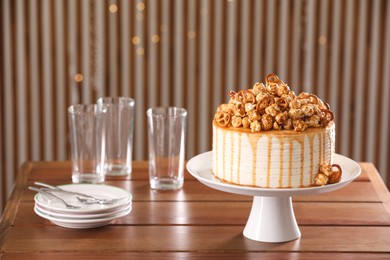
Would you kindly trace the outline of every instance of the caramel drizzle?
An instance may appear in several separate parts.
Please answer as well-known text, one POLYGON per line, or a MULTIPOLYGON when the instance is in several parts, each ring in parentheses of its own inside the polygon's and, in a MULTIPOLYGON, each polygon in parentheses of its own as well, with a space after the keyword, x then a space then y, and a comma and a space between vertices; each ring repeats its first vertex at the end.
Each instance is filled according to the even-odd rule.
POLYGON ((234 149, 234 134, 230 134, 231 138, 230 137, 231 141, 231 154, 230 163, 231 161, 230 170, 230 181, 233 182, 233 162, 234 156, 233 158, 234 151, 233 153, 234 149))
POLYGON ((283 187, 283 159, 284 142, 284 138, 283 140, 279 140, 280 142, 280 170, 279 187, 283 187))
POLYGON ((238 158, 237 173, 237 183, 240 183, 240 173, 241 157, 241 133, 239 133, 238 144, 238 158))
POLYGON ((321 132, 320 139, 320 156, 319 161, 321 165, 324 161, 324 157, 323 152, 324 154, 324 149, 325 135, 322 133, 321 132))
POLYGON ((223 179, 225 179, 225 178, 226 173, 225 175, 226 168, 225 170, 226 162, 226 147, 225 149, 226 143, 226 131, 224 131, 223 134, 223 171, 222 176, 223 174, 223 179))
POLYGON ((288 182, 288 186, 291 187, 292 187, 291 181, 292 177, 292 159, 293 145, 293 141, 292 141, 288 144, 290 145, 289 150, 289 165, 288 182))
POLYGON ((303 184, 304 170, 304 142, 301 140, 299 140, 299 143, 301 147, 301 157, 300 159, 301 163, 300 180, 300 184, 303 188, 303 184))
POLYGON ((215 168, 214 170, 216 175, 218 175, 218 171, 217 170, 219 169, 218 164, 219 153, 218 148, 218 135, 219 129, 217 128, 215 128, 215 146, 214 144, 215 152, 215 168))
POLYGON ((267 172, 266 187, 269 187, 270 186, 270 182, 271 166, 271 153, 272 141, 272 137, 268 137, 268 153, 267 168, 267 172))
POLYGON ((252 185, 256 186, 256 167, 257 151, 257 147, 258 141, 260 137, 256 138, 253 138, 252 135, 249 139, 252 149, 253 154, 252 163, 252 185))
POLYGON ((310 185, 313 184, 314 179, 313 178, 313 155, 314 143, 314 139, 315 135, 309 135, 310 151, 310 179, 309 179, 310 181, 310 185))

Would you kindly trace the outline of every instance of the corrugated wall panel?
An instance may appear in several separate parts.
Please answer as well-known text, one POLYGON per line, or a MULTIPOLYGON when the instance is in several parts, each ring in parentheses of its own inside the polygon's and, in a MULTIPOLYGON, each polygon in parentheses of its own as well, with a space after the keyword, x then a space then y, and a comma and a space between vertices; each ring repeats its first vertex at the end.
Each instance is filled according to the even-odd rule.
POLYGON ((381 124, 379 141, 381 140, 379 147, 380 147, 379 160, 379 168, 382 178, 389 180, 390 170, 389 156, 390 150, 389 132, 390 126, 390 101, 389 103, 390 97, 390 36, 390 4, 388 1, 385 15, 386 19, 385 26, 386 29, 383 37, 384 41, 383 58, 383 67, 381 72, 382 76, 382 83, 383 91, 381 97, 380 120, 379 120, 381 124), (385 140, 388 140, 387 145, 385 140))
POLYGON ((29 2, 30 4, 28 10, 29 15, 28 24, 29 37, 28 40, 28 69, 29 87, 28 86, 30 96, 29 107, 29 111, 28 115, 30 119, 29 130, 30 128, 30 135, 35 138, 28 137, 30 149, 30 160, 40 160, 42 157, 42 126, 41 122, 42 116, 40 109, 41 99, 41 87, 39 72, 39 53, 38 20, 38 7, 37 0, 33 0, 29 2))
POLYGON ((327 72, 328 65, 329 37, 329 24, 330 0, 325 0, 318 3, 320 12, 319 11, 318 31, 313 43, 318 45, 317 52, 317 63, 318 65, 316 71, 316 81, 315 79, 316 84, 317 92, 316 90, 317 95, 323 99, 327 100, 329 99, 328 90, 327 84, 329 84, 327 72))
MULTIPOLYGON (((266 16, 265 25, 266 26, 264 38, 265 42, 265 74, 272 73, 275 71, 275 56, 276 36, 278 32, 275 28, 276 28, 276 19, 280 19, 277 14, 276 7, 277 1, 268 0, 266 4, 265 15, 266 16)), ((245 85, 241 87, 246 88, 245 85)))
POLYGON ((15 148, 15 113, 14 109, 9 109, 14 107, 14 84, 13 80, 14 70, 13 61, 14 63, 13 51, 14 47, 12 41, 12 37, 11 30, 12 26, 10 0, 6 0, 2 2, 3 11, 2 16, 3 35, 2 39, 3 43, 2 58, 2 64, 1 68, 3 69, 2 75, 3 83, 3 98, 2 102, 3 130, 2 132, 4 136, 2 137, 4 146, 2 149, 4 152, 4 159, 2 158, 4 166, 5 181, 3 182, 2 193, 2 201, 3 207, 5 199, 10 195, 16 173, 17 163, 15 154, 17 151, 15 148))
POLYGON ((315 52, 317 45, 315 40, 317 20, 317 14, 316 10, 317 2, 316 0, 309 0, 306 7, 305 14, 304 18, 305 26, 304 38, 306 43, 303 46, 304 51, 303 52, 304 61, 303 76, 303 83, 302 87, 304 92, 315 93, 314 83, 314 79, 315 65, 314 67, 315 61, 315 52))
MULTIPOLYGON (((185 36, 184 25, 183 27, 185 17, 184 8, 184 1, 179 0, 175 0, 174 5, 174 21, 172 30, 174 31, 173 44, 174 48, 174 52, 173 79, 173 94, 174 98, 173 105, 180 107, 184 107, 184 92, 185 88, 184 77, 184 42, 185 36)), ((160 37, 157 30, 156 34, 158 40, 160 37)))
MULTIPOLYGON (((252 15, 252 31, 250 32, 252 35, 252 51, 251 49, 252 63, 250 69, 252 69, 252 75, 249 82, 253 83, 263 81, 258 77, 261 77, 260 73, 264 67, 264 61, 263 63, 264 58, 263 54, 264 38, 262 37, 264 30, 265 17, 261 14, 264 9, 264 0, 259 0, 254 2, 253 6, 252 15)), ((219 11, 222 12, 222 10, 219 11)))
MULTIPOLYGON (((3 133, 4 125, 3 118, 3 113, 0 112, 0 159, 0 173, 4 173, 5 172, 4 153, 3 147, 5 147, 5 145, 3 139, 4 135, 3 133)), ((0 202, 5 198, 7 197, 6 193, 6 189, 4 187, 6 186, 5 182, 6 178, 5 174, 0 174, 0 189, 1 187, 0 194, 0 202)), ((3 76, 0 72, 0 99, 2 103, 4 101, 3 97, 4 95, 2 89, 3 91, 3 76)), ((2 55, 3 44, 0 41, 0 55, 2 55)), ((3 65, 4 64, 0 63, 0 71, 3 71, 2 67, 3 65)), ((0 32, 2 32, 3 28, 1 26, 0 28, 0 32)), ((0 13, 2 14, 1 10, 0 13)), ((2 212, 1 209, 0 212, 2 212)))
POLYGON ((148 5, 147 40, 148 48, 147 59, 148 81, 147 85, 148 87, 148 92, 149 92, 147 96, 148 100, 147 104, 151 107, 156 107, 158 103, 158 92, 159 86, 158 71, 157 73, 158 67, 158 43, 160 38, 158 28, 159 23, 157 14, 158 10, 157 1, 155 0, 150 0, 148 5))
MULTIPOLYGON (((105 21, 107 15, 107 7, 104 3, 104 1, 94 1, 95 5, 94 5, 96 16, 93 23, 95 30, 95 39, 94 46, 96 46, 92 53, 92 57, 91 59, 95 62, 93 66, 94 81, 93 85, 95 88, 96 98, 101 97, 108 95, 106 91, 107 85, 107 80, 108 76, 106 72, 107 66, 106 57, 106 53, 109 51, 106 42, 107 35, 106 30, 107 26, 105 21)), ((122 57, 131 61, 130 57, 125 56, 129 50, 131 46, 128 45, 123 48, 123 53, 122 57)), ((127 67, 124 66, 122 69, 123 74, 132 75, 128 71, 127 67)), ((127 91, 130 92, 130 83, 124 82, 123 85, 128 87, 127 91)), ((129 11, 125 11, 127 17, 129 17, 128 12, 129 11)), ((122 27, 126 29, 126 25, 122 27)), ((125 36, 122 37, 126 40, 125 36)))
MULTIPOLYGON (((117 7, 118 9, 118 1, 114 0, 109 0, 107 6, 104 6, 104 12, 108 10, 107 33, 107 39, 106 37, 107 44, 106 48, 107 52, 107 63, 110 66, 106 66, 109 75, 108 79, 107 86, 104 86, 107 91, 109 96, 119 96, 119 90, 118 86, 119 77, 118 79, 119 71, 118 62, 120 54, 118 51, 118 14, 117 7)), ((87 26, 83 35, 85 35, 85 42, 87 42, 89 38, 90 33, 89 32, 90 28, 87 26)), ((88 59, 85 59, 84 61, 87 67, 88 65, 88 59)), ((81 1, 87 4, 91 1, 81 1)), ((86 19, 90 19, 88 15, 86 19)), ((141 39, 144 40, 144 38, 141 39)))
POLYGON ((80 81, 82 81, 83 77, 79 69, 79 65, 77 57, 78 49, 78 39, 77 35, 78 33, 77 29, 78 19, 76 3, 76 0, 66 0, 67 8, 66 18, 67 24, 67 32, 66 30, 67 38, 67 56, 68 76, 70 80, 70 90, 69 88, 70 96, 70 104, 67 105, 81 103, 80 94, 79 96, 80 81))
MULTIPOLYGON (((94 29, 90 18, 92 14, 90 6, 91 1, 81 1, 81 6, 77 6, 80 8, 79 22, 77 26, 79 31, 79 35, 80 45, 81 51, 77 53, 80 60, 80 73, 84 76, 80 86, 81 96, 81 103, 88 104, 92 102, 91 92, 93 88, 91 84, 94 79, 94 75, 91 75, 90 70, 93 61, 90 60, 91 42, 90 43, 92 31, 94 29)), ((117 77, 112 68, 116 68, 115 55, 109 55, 113 59, 109 61, 111 65, 108 73, 111 75, 110 80, 110 90, 113 94, 117 93, 116 90, 116 81, 117 77)), ((111 40, 117 38, 113 37, 107 37, 111 40)), ((112 53, 111 48, 108 48, 109 52, 112 53)), ((109 26, 111 30, 110 24, 111 20, 109 20, 109 26)))
POLYGON ((371 15, 371 19, 370 42, 370 47, 368 75, 368 82, 371 87, 368 93, 368 99, 367 108, 368 112, 367 117, 367 133, 366 140, 370 140, 370 138, 374 138, 369 142, 367 143, 366 150, 365 159, 372 162, 376 161, 376 157, 378 149, 378 144, 375 139, 375 137, 378 133, 378 114, 379 110, 377 104, 379 103, 380 79, 379 75, 380 69, 380 60, 379 56, 380 46, 381 29, 383 29, 383 25, 381 22, 381 8, 383 8, 383 1, 378 0, 374 0, 370 2, 373 7, 371 15))
POLYGON ((211 85, 212 83, 210 94, 212 98, 212 103, 211 107, 215 110, 222 101, 224 92, 223 85, 223 69, 225 58, 223 45, 225 32, 223 27, 224 25, 223 21, 224 17, 224 3, 221 1, 214 1, 213 6, 214 10, 211 23, 210 25, 212 28, 213 33, 211 37, 212 37, 211 48, 212 46, 211 59, 212 74, 211 81, 211 85))
POLYGON ((65 3, 62 1, 56 1, 54 4, 54 11, 56 15, 54 17, 54 39, 55 44, 54 48, 55 78, 54 84, 55 88, 55 100, 54 109, 56 130, 55 134, 56 154, 56 160, 63 160, 67 159, 67 155, 66 151, 67 141, 66 135, 67 125, 67 113, 66 106, 67 108, 66 93, 66 84, 68 84, 68 81, 66 77, 66 61, 64 29, 64 14, 63 12, 65 3))
MULTIPOLYGON (((342 53, 341 48, 341 32, 342 26, 340 26, 341 22, 342 13, 341 6, 342 1, 334 0, 332 2, 331 32, 330 49, 330 75, 329 73, 330 81, 329 87, 330 93, 328 103, 330 104, 331 108, 334 113, 336 126, 338 126, 341 121, 340 119, 341 115, 339 105, 339 96, 340 86, 342 78, 340 71, 340 64, 339 60, 342 53)), ((336 151, 340 145, 336 141, 336 151)), ((337 134, 336 138, 341 139, 337 134)))
POLYGON ((145 84, 145 25, 145 16, 144 12, 146 11, 143 7, 144 1, 138 0, 133 3, 137 6, 134 10, 136 22, 135 20, 134 29, 135 35, 140 38, 140 43, 136 45, 134 49, 135 53, 133 62, 135 63, 134 70, 134 88, 135 92, 134 96, 137 103, 136 113, 135 118, 135 122, 136 126, 134 131, 135 137, 135 159, 140 159, 145 158, 146 152, 147 150, 145 144, 146 139, 146 135, 145 112, 147 108, 145 94, 146 96, 147 90, 145 84))
POLYGON ((197 121, 199 125, 197 135, 204 138, 199 138, 197 149, 197 151, 205 151, 210 150, 209 130, 210 126, 209 125, 200 123, 204 120, 207 121, 211 121, 212 119, 210 112, 210 98, 208 98, 210 95, 210 82, 209 78, 211 77, 210 68, 210 46, 211 48, 210 41, 210 2, 207 0, 201 0, 199 13, 200 11, 199 40, 199 64, 201 65, 199 69, 199 89, 196 94, 199 98, 197 108, 198 117, 197 121), (199 102, 203 103, 199 106, 199 102))
POLYGON ((390 1, 286 0, 218 0, 214 1, 200 0, 183 1, 179 0, 109 0, 99 1, 63 0, 51 1, 47 0, 15 1, 5 0, 0 3, 2 47, 0 59, 1 127, 1 195, 2 207, 11 190, 17 168, 24 160, 56 160, 69 159, 67 108, 70 104, 95 102, 97 97, 112 95, 132 96, 136 101, 134 159, 147 159, 146 108, 154 106, 182 106, 188 109, 187 159, 211 148, 211 119, 217 106, 228 99, 228 91, 251 87, 257 81, 263 81, 267 73, 275 72, 297 92, 313 91, 330 104, 336 116, 337 132, 337 151, 356 160, 374 162, 384 179, 388 179, 389 167, 390 81, 390 1))
MULTIPOLYGON (((278 21, 279 22, 278 29, 279 34, 278 38, 277 47, 278 51, 277 52, 277 61, 278 67, 277 72, 279 77, 283 79, 288 78, 288 70, 289 66, 288 61, 288 47, 290 43, 289 32, 290 13, 291 1, 287 0, 281 0, 280 15, 278 21)), ((258 77, 258 71, 255 76, 258 77)))
POLYGON ((227 1, 226 14, 224 18, 224 23, 226 24, 224 44, 226 46, 224 55, 226 60, 225 66, 225 70, 224 74, 226 78, 224 82, 225 85, 223 102, 227 102, 228 98, 227 94, 229 90, 235 90, 243 88, 246 86, 237 86, 237 73, 236 69, 237 59, 237 47, 240 40, 237 36, 238 34, 238 28, 237 14, 239 6, 238 1, 227 1))
POLYGON ((250 32, 253 25, 250 23, 251 15, 250 11, 251 5, 251 1, 242 1, 240 8, 239 24, 238 35, 238 59, 237 63, 238 79, 238 84, 239 88, 245 88, 252 85, 252 82, 249 82, 250 78, 250 72, 249 68, 250 64, 249 59, 250 61, 249 53, 251 49, 251 36, 250 32))
MULTIPOLYGON (((26 87, 27 77, 15 77, 15 88, 16 100, 15 100, 18 105, 15 109, 16 113, 16 131, 17 135, 16 139, 17 143, 17 161, 26 161, 27 157, 28 148, 27 135, 27 112, 26 103, 27 99, 26 94, 26 87)), ((23 0, 18 0, 15 2, 16 6, 16 18, 17 22, 16 24, 15 51, 16 71, 22 75, 26 75, 25 59, 26 53, 25 47, 24 32, 26 31, 25 26, 25 8, 23 8, 23 0)))
POLYGON ((160 89, 160 105, 165 106, 169 106, 171 103, 171 96, 172 90, 171 81, 172 69, 171 47, 173 43, 172 38, 173 34, 171 17, 172 17, 170 1, 168 0, 161 0, 159 4, 160 4, 161 26, 163 27, 163 31, 161 45, 161 68, 161 77, 159 81, 158 85, 160 89))
POLYGON ((185 73, 186 77, 185 81, 186 91, 186 102, 185 102, 188 113, 187 134, 188 137, 187 142, 187 156, 191 157, 195 155, 196 151, 196 147, 197 143, 195 138, 197 134, 196 113, 196 99, 198 98, 197 91, 199 87, 196 78, 196 70, 200 68, 196 68, 196 58, 198 54, 197 43, 199 35, 196 34, 197 30, 197 23, 198 17, 196 11, 198 7, 198 1, 194 0, 188 0, 186 8, 187 16, 185 21, 186 25, 185 31, 186 35, 186 44, 185 73))
MULTIPOLYGON (((43 133, 44 160, 55 160, 54 149, 53 112, 53 95, 54 91, 53 82, 53 55, 54 49, 52 45, 52 28, 53 24, 52 19, 53 19, 51 9, 53 2, 49 0, 42 0, 40 7, 41 16, 40 14, 41 34, 40 33, 41 41, 41 69, 40 73, 41 77, 41 83, 43 87, 42 92, 41 90, 43 104, 41 112, 43 116, 43 133)), ((18 70, 16 73, 20 75, 18 70)))
POLYGON ((352 0, 347 0, 343 17, 345 25, 342 40, 342 46, 343 50, 341 54, 341 67, 340 80, 341 86, 338 86, 338 90, 341 113, 337 115, 341 118, 339 126, 341 130, 341 135, 344 138, 339 138, 337 142, 338 142, 340 149, 337 151, 349 157, 349 148, 350 138, 349 138, 351 130, 350 126, 351 124, 351 97, 352 93, 351 91, 353 79, 353 60, 354 27, 354 10, 356 1, 352 0))
POLYGON ((368 1, 366 0, 361 0, 359 6, 359 16, 360 18, 358 22, 357 40, 356 67, 356 74, 354 88, 352 95, 355 101, 354 111, 356 115, 354 116, 353 125, 354 132, 353 139, 353 157, 357 160, 362 160, 364 152, 363 147, 364 135, 363 137, 364 121, 363 117, 355 116, 358 115, 363 115, 365 107, 364 103, 366 80, 367 76, 366 75, 367 54, 366 41, 368 34, 367 30, 368 26, 367 23, 368 17, 367 13, 368 1))
POLYGON ((295 0, 293 3, 293 10, 292 21, 291 21, 293 25, 291 29, 292 33, 291 34, 291 38, 290 42, 291 46, 291 53, 288 55, 291 57, 290 68, 291 72, 289 73, 290 77, 286 81, 292 88, 293 91, 298 92, 298 88, 301 84, 300 80, 301 62, 301 51, 302 45, 301 41, 303 36, 302 37, 302 33, 303 29, 301 28, 302 12, 302 0, 295 0))
MULTIPOLYGON (((0 109, 0 203, 6 196, 5 182, 6 178, 5 174, 1 174, 5 172, 5 166, 4 159, 5 157, 3 148, 4 149, 5 145, 3 140, 4 134, 3 135, 4 129, 4 121, 3 123, 4 117, 3 113, 0 109)), ((4 99, 4 94, 3 92, 4 88, 4 84, 3 75, 4 74, 0 73, 0 102, 3 103, 4 99)), ((0 57, 3 57, 3 52, 4 48, 3 45, 3 41, 0 41, 0 57)), ((0 28, 0 34, 3 35, 3 18, 0 18, 1 23, 0 28)), ((0 62, 0 70, 2 73, 3 69, 3 62, 0 62)), ((1 8, 0 11, 1 16, 3 16, 3 11, 1 8)))

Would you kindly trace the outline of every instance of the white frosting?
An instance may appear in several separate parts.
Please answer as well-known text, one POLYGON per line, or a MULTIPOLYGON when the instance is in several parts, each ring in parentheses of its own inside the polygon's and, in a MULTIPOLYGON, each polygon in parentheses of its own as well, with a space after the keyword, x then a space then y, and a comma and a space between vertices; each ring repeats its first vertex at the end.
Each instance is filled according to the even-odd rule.
POLYGON ((319 171, 320 164, 332 164, 332 160, 335 148, 335 126, 332 122, 327 128, 310 128, 303 132, 296 132, 288 130, 277 131, 278 130, 255 133, 241 129, 239 130, 232 128, 222 128, 213 124, 213 162, 212 169, 215 176, 230 183, 251 186, 276 188, 299 187, 305 187, 314 185, 314 177, 319 171))

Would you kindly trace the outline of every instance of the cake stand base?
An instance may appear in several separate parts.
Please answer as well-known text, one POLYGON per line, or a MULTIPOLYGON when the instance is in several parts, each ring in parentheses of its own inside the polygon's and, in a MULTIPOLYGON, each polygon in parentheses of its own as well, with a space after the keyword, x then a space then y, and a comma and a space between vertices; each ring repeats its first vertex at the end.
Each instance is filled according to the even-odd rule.
POLYGON ((302 235, 296 221, 292 205, 292 201, 291 197, 272 197, 254 196, 251 212, 243 232, 244 236, 252 240, 264 242, 284 242, 297 239, 302 235))
POLYGON ((212 152, 206 152, 191 158, 187 164, 187 168, 190 174, 207 186, 222 191, 235 194, 246 195, 254 197, 251 212, 243 232, 243 235, 247 238, 255 241, 268 242, 273 243, 290 241, 300 238, 301 234, 296 221, 292 205, 292 196, 313 195, 337 190, 344 187, 354 180, 360 175, 361 171, 359 164, 348 158, 337 154, 334 157, 334 163, 341 165, 343 175, 341 181, 337 183, 328 185, 303 188, 271 188, 249 187, 220 182, 222 181, 216 179, 212 172, 212 152))

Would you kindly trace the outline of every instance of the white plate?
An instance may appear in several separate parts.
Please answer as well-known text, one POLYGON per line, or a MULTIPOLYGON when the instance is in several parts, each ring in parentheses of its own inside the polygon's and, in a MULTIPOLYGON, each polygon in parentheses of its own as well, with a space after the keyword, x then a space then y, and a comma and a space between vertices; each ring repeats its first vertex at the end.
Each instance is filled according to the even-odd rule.
MULTIPOLYGON (((114 212, 117 212, 130 205, 132 205, 132 201, 127 202, 129 203, 124 204, 117 207, 116 206, 102 211, 98 210, 88 210, 90 207, 89 205, 81 204, 79 204, 85 208, 81 209, 76 209, 73 211, 65 211, 61 209, 57 210, 57 209, 48 208, 37 203, 35 203, 35 205, 44 210, 49 211, 52 213, 63 215, 69 215, 73 217, 77 217, 90 216, 100 214, 110 214, 114 212)), ((98 207, 100 206, 96 203, 94 207, 98 207)))
POLYGON ((58 218, 80 219, 92 219, 105 218, 109 217, 114 216, 120 212, 128 210, 132 206, 131 202, 113 211, 106 212, 93 214, 80 214, 64 213, 53 211, 50 210, 40 206, 39 204, 35 204, 35 208, 41 212, 47 215, 58 218))
POLYGON ((49 195, 45 195, 41 193, 37 193, 34 198, 36 204, 48 210, 54 211, 58 213, 85 214, 94 214, 106 212, 111 212, 131 202, 133 196, 127 191, 118 187, 101 184, 70 184, 66 185, 62 185, 58 186, 62 189, 70 191, 84 193, 102 199, 111 199, 124 198, 118 202, 114 204, 92 204, 86 205, 79 202, 75 196, 67 194, 56 194, 69 203, 78 206, 82 206, 82 208, 78 209, 67 208, 62 202, 54 198, 49 195))
POLYGON ((132 209, 131 205, 129 208, 114 215, 110 217, 101 218, 93 219, 77 219, 59 218, 52 216, 46 214, 42 212, 36 207, 34 207, 34 210, 36 214, 44 218, 49 220, 56 225, 68 228, 74 228, 78 229, 85 228, 90 228, 99 227, 107 225, 113 221, 114 220, 124 216, 130 213, 132 209))
POLYGON ((225 183, 214 177, 211 170, 212 164, 212 152, 210 151, 198 155, 189 160, 187 164, 187 168, 190 174, 192 175, 205 185, 215 189, 231 193, 254 196, 269 196, 276 197, 295 196, 322 193, 339 189, 345 186, 357 178, 361 172, 360 166, 354 161, 344 156, 337 154, 334 157, 334 163, 340 165, 342 169, 342 178, 340 182, 323 186, 310 187, 304 188, 264 188, 243 186, 225 183))

